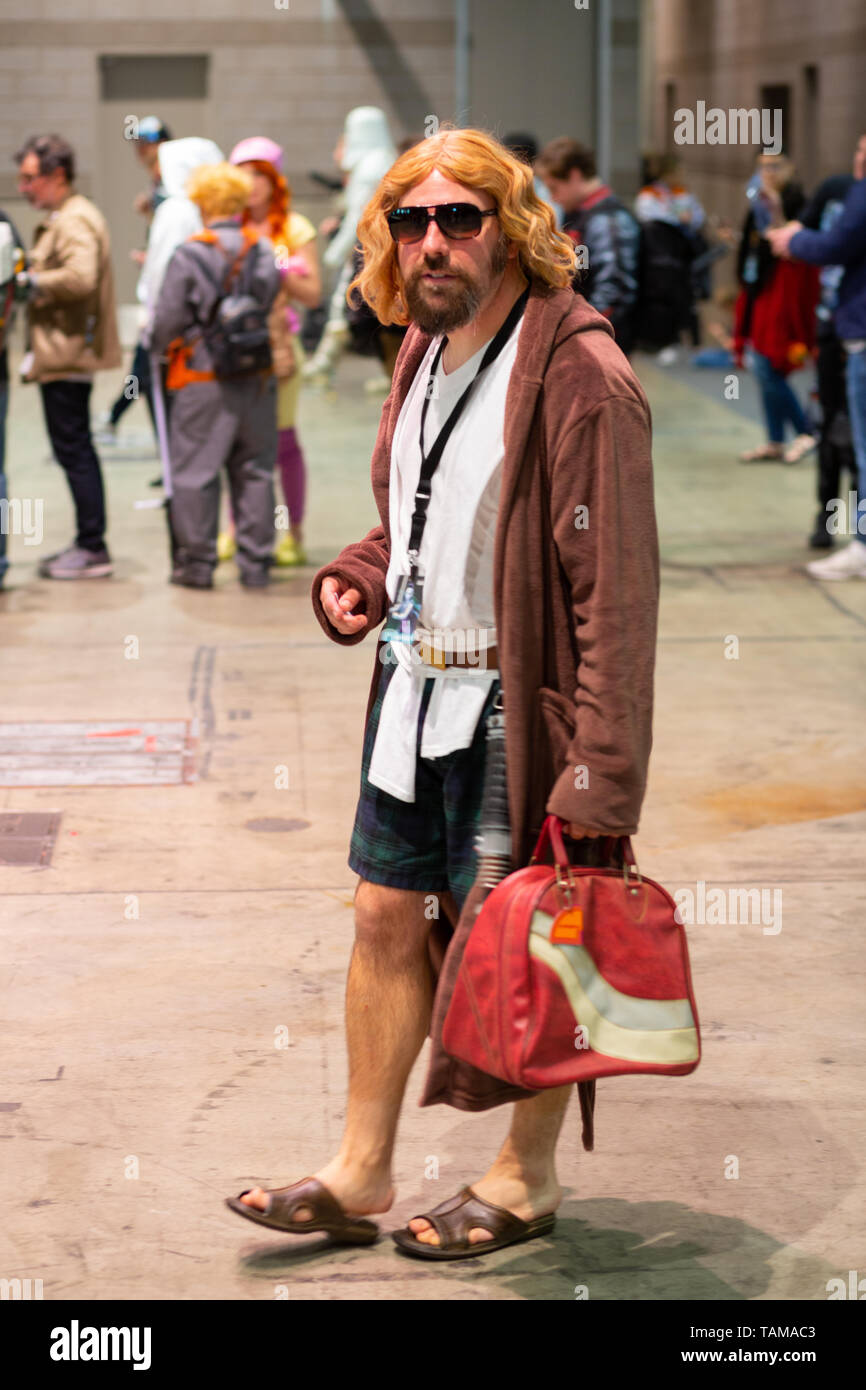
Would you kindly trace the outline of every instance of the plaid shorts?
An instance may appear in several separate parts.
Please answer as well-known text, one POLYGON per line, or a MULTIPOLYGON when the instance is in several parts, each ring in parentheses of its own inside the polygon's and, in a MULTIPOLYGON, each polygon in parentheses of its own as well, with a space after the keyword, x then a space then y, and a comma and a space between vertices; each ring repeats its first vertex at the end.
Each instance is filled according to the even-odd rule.
POLYGON ((494 682, 484 706, 471 746, 434 759, 420 756, 421 736, 435 678, 425 680, 418 722, 415 802, 406 804, 368 782, 367 777, 385 692, 396 666, 387 662, 382 668, 378 690, 365 733, 361 775, 361 789, 350 846, 349 867, 368 882, 434 894, 450 890, 461 909, 476 876, 475 837, 479 829, 486 751, 485 722, 499 690, 499 680, 494 682))

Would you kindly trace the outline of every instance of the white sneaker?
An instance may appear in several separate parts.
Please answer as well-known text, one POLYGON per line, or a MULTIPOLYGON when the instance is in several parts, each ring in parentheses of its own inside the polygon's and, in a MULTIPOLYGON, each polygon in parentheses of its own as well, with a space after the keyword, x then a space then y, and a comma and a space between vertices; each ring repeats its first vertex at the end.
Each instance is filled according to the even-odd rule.
POLYGON ((858 577, 866 579, 866 543, 855 539, 848 546, 829 557, 806 564, 806 571, 816 579, 840 581, 858 577))

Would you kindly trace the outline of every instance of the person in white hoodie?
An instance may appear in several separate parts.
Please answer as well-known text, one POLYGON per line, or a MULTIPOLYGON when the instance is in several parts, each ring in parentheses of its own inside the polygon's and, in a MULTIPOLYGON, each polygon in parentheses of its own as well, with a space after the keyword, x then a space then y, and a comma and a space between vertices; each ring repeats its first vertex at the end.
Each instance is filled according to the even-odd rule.
MULTIPOLYGON (((157 302, 168 265, 177 247, 189 238, 202 230, 203 224, 198 207, 186 194, 187 183, 193 171, 201 166, 223 163, 224 155, 216 143, 204 137, 186 137, 161 143, 159 147, 159 171, 166 196, 156 208, 150 227, 146 256, 137 285, 137 298, 142 308, 142 324, 140 340, 145 349, 150 350, 150 338, 157 302)), ((164 391, 163 373, 157 373, 157 364, 152 362, 152 387, 163 474, 152 481, 152 486, 164 485, 168 494, 171 486, 168 450, 166 412, 170 398, 164 391)))
POLYGON ((147 311, 146 330, 151 323, 167 266, 176 248, 191 236, 203 230, 199 209, 187 195, 186 188, 190 175, 199 166, 223 163, 225 155, 213 141, 200 137, 186 137, 162 143, 159 148, 159 164, 162 184, 167 195, 156 209, 150 228, 146 257, 137 286, 137 298, 147 311))
POLYGON ((360 216, 397 154, 385 113, 378 107, 365 106, 352 109, 346 117, 343 134, 338 145, 338 164, 348 176, 345 192, 345 212, 339 228, 324 252, 322 263, 337 270, 337 279, 330 303, 329 315, 319 347, 302 369, 302 376, 307 379, 330 380, 335 364, 349 337, 349 330, 346 320, 346 292, 354 271, 353 261, 360 216))

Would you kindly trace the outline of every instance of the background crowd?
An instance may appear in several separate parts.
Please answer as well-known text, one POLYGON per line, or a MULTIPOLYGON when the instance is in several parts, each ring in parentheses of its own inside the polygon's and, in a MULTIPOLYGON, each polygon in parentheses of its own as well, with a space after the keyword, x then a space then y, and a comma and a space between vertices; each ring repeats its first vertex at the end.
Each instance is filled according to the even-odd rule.
MULTIPOLYGON (((76 515, 75 541, 40 563, 39 574, 48 579, 105 578, 114 571, 106 540, 106 495, 96 446, 114 443, 121 418, 139 396, 146 401, 159 447, 171 550, 171 583, 210 589, 217 564, 235 558, 244 587, 265 588, 273 565, 303 565, 307 467, 296 419, 301 388, 333 389, 341 354, 349 348, 377 357, 381 367, 367 388, 386 391, 405 329, 379 323, 364 302, 346 292, 360 268, 357 221, 391 163, 417 139, 394 140, 383 110, 359 106, 348 113, 334 149, 335 172, 313 176, 334 192, 338 207, 317 229, 326 247, 319 263, 316 227, 293 207, 282 148, 267 136, 246 136, 227 155, 209 139, 174 135, 156 115, 140 120, 133 145, 148 181, 135 206, 147 225, 146 249, 137 250, 140 327, 129 373, 110 411, 91 425, 92 376, 121 366, 109 229, 95 204, 75 191, 75 150, 59 135, 32 136, 15 154, 20 192, 42 215, 30 248, 0 211, 0 499, 8 496, 3 444, 8 395, 8 335, 18 305, 27 337, 20 378, 38 384, 51 450, 67 477, 76 515), (221 479, 228 484, 228 507, 221 508, 221 479), (288 524, 274 529, 279 510, 288 524)), ((565 135, 539 149, 533 135, 514 132, 502 143, 534 168, 536 189, 575 244, 575 288, 610 320, 623 352, 648 351, 662 367, 677 361, 685 340, 701 349, 702 301, 730 311, 729 320, 708 325, 720 345, 696 353, 695 362, 753 373, 760 390, 768 438, 741 456, 743 463, 797 463, 813 454, 817 461, 817 515, 808 542, 833 553, 807 567, 819 580, 866 578, 866 134, 857 143, 851 171, 840 171, 808 193, 786 155, 761 154, 730 223, 712 221, 679 177, 674 156, 646 157, 644 185, 631 207, 599 177, 593 150, 565 135), (712 264, 730 251, 736 254, 736 292, 712 294, 712 264), (850 543, 836 548, 839 503, 849 476, 856 503, 842 532, 850 543), (803 370, 814 374, 813 400, 806 407, 790 379, 803 370)), ((6 569, 6 526, 0 529, 0 584, 6 569)))

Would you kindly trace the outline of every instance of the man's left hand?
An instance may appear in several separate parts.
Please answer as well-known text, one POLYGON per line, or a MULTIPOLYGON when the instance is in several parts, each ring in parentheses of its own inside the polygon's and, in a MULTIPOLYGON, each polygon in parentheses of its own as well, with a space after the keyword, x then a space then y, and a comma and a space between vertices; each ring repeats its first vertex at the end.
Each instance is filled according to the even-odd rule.
POLYGON ((564 828, 566 834, 570 837, 575 839, 590 838, 598 838, 601 833, 584 827, 576 823, 568 823, 564 828))

